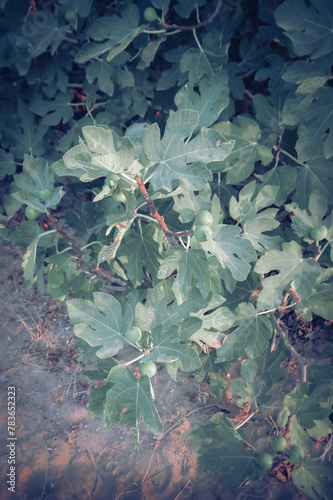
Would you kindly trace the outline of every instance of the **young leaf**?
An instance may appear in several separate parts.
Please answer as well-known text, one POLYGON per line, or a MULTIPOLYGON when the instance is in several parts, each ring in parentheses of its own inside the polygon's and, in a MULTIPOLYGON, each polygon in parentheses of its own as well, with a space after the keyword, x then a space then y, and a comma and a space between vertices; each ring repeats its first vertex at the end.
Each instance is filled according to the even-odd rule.
POLYGON ((223 397, 225 390, 227 386, 227 382, 219 373, 215 372, 208 372, 207 374, 209 378, 209 390, 217 397, 218 401, 222 402, 223 397))
POLYGON ((156 123, 149 128, 143 140, 143 148, 146 155, 151 161, 159 164, 155 170, 151 181, 153 187, 156 191, 162 188, 172 191, 172 180, 186 179, 196 191, 202 188, 211 177, 211 173, 204 164, 214 160, 222 160, 231 153, 233 142, 223 142, 223 138, 219 132, 211 129, 205 129, 190 141, 185 142, 185 138, 189 138, 199 123, 199 112, 189 110, 183 110, 175 113, 168 118, 163 139, 160 139, 160 129, 156 123))
POLYGON ((109 63, 103 60, 99 60, 93 62, 87 67, 86 74, 87 81, 92 84, 96 79, 100 90, 106 94, 112 96, 114 92, 114 85, 111 77, 113 73, 109 63))
POLYGON ((100 358, 106 358, 115 355, 123 346, 123 335, 128 327, 132 324, 133 317, 131 311, 128 307, 124 316, 122 313, 121 305, 113 296, 100 292, 93 293, 94 303, 88 300, 78 299, 73 299, 67 303, 68 311, 71 320, 75 326, 74 330, 76 336, 85 340, 90 346, 101 346, 96 355, 100 358))
POLYGON ((257 303, 259 310, 271 309, 278 306, 282 299, 282 293, 287 286, 293 284, 296 292, 301 299, 308 298, 320 272, 320 267, 317 261, 310 258, 303 258, 301 247, 294 241, 282 244, 283 251, 274 249, 268 251, 260 258, 255 267, 255 272, 262 274, 278 271, 278 274, 267 277, 263 279, 263 289, 259 295, 257 303))
POLYGON ((226 336, 221 347, 217 349, 218 362, 230 361, 242 356, 245 351, 251 359, 254 359, 264 352, 267 346, 268 342, 272 335, 272 326, 268 319, 262 315, 259 315, 251 303, 241 303, 237 308, 235 312, 235 319, 234 323, 239 325, 238 328, 226 336))
POLYGON ((105 430, 119 421, 122 425, 137 426, 143 415, 143 422, 150 431, 158 435, 163 434, 163 425, 157 412, 151 392, 151 388, 149 379, 147 375, 141 376, 137 379, 128 367, 123 365, 116 365, 110 372, 107 380, 114 385, 106 392, 106 398, 104 414, 105 422, 105 430))

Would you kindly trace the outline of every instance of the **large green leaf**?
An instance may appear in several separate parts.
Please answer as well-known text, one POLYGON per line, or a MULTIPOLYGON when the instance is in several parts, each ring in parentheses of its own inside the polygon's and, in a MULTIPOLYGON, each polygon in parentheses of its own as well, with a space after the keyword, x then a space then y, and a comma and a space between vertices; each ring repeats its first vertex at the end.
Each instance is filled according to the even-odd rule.
POLYGON ((38 12, 38 16, 30 15, 26 15, 21 30, 22 34, 26 39, 27 50, 32 58, 36 58, 49 50, 53 57, 59 46, 65 37, 68 27, 67 25, 58 26, 59 21, 56 15, 52 14, 50 10, 42 10, 42 7, 38 12))
POLYGON ((178 325, 187 318, 198 311, 207 307, 210 301, 210 296, 203 298, 199 290, 193 287, 188 295, 188 299, 181 304, 177 304, 172 288, 173 286, 172 280, 166 280, 161 282, 148 292, 146 305, 138 304, 136 308, 135 319, 136 323, 143 331, 149 331, 156 326, 162 325, 165 332, 172 325, 178 325))
POLYGON ((323 318, 328 321, 333 321, 333 282, 332 280, 328 283, 320 283, 315 285, 311 293, 308 298, 303 300, 295 306, 295 311, 307 321, 312 321, 313 317, 313 313, 323 318))
POLYGON ((239 325, 238 328, 224 338, 222 345, 217 351, 218 361, 230 361, 236 359, 242 355, 245 351, 252 360, 264 352, 272 335, 272 326, 268 319, 256 311, 252 304, 248 303, 241 303, 237 308, 235 312, 235 319, 234 323, 239 325))
POLYGON ((275 166, 263 175, 257 175, 257 178, 261 180, 262 184, 262 187, 268 186, 268 189, 272 191, 274 187, 277 187, 276 197, 275 204, 279 206, 286 202, 287 196, 296 188, 297 169, 288 165, 278 165, 280 166, 275 166))
POLYGON ((109 63, 106 59, 102 58, 89 64, 86 71, 86 77, 88 82, 92 84, 96 78, 100 90, 110 96, 112 96, 114 92, 114 81, 122 88, 133 87, 135 83, 133 73, 125 70, 120 66, 116 65, 127 61, 121 60, 122 54, 109 63))
POLYGON ((283 110, 283 119, 286 124, 294 126, 300 124, 299 131, 299 137, 296 144, 296 148, 298 155, 298 159, 302 162, 324 155, 327 160, 333 156, 333 108, 332 104, 333 96, 333 89, 328 87, 318 89, 314 95, 300 96, 287 100, 283 110))
POLYGON ((196 277, 197 283, 202 296, 206 298, 211 288, 211 277, 208 260, 206 254, 203 250, 195 249, 186 249, 182 247, 173 247, 169 249, 167 257, 162 262, 158 274, 158 279, 164 279, 170 276, 177 268, 177 280, 179 281, 179 285, 182 301, 186 299, 191 288, 191 279, 193 273, 196 277))
POLYGON ((62 122, 64 124, 68 123, 72 119, 74 115, 73 106, 70 104, 74 97, 73 91, 68 90, 67 93, 59 92, 53 100, 47 101, 38 99, 34 101, 29 109, 39 116, 43 117, 41 124, 48 126, 54 126, 58 125, 62 122))
POLYGON ((115 355, 123 346, 123 335, 132 322, 133 318, 131 308, 127 306, 125 315, 123 315, 120 303, 112 296, 100 292, 93 293, 94 302, 82 299, 73 299, 67 303, 68 313, 72 322, 75 326, 74 331, 76 336, 85 340, 91 346, 101 346, 96 355, 101 358, 106 358, 115 355))
POLYGON ((272 353, 269 345, 266 349, 265 353, 256 360, 248 359, 243 360, 241 372, 242 380, 232 380, 232 393, 241 397, 237 402, 238 406, 243 407, 251 400, 257 405, 267 404, 271 399, 269 392, 275 382, 282 380, 288 375, 288 369, 286 366, 282 367, 281 365, 290 355, 290 353, 281 341, 272 353))
POLYGON ((283 88, 282 83, 272 94, 271 96, 266 96, 260 93, 255 94, 252 101, 256 119, 261 129, 261 143, 271 149, 275 147, 277 142, 282 136, 285 130, 285 125, 282 118, 282 112, 285 101, 288 94, 283 88))
POLYGON ((134 177, 139 172, 142 167, 140 163, 134 159, 134 146, 129 138, 122 139, 111 130, 102 127, 86 126, 82 130, 85 139, 89 150, 93 153, 92 164, 98 168, 111 172, 130 175, 134 177))
POLYGON ((235 220, 242 224, 247 221, 250 221, 256 218, 257 213, 271 205, 274 204, 276 196, 276 189, 270 185, 263 188, 254 181, 251 181, 244 186, 239 192, 238 197, 238 202, 235 196, 231 197, 229 206, 230 214, 235 220))
POLYGON ((221 411, 211 418, 211 423, 207 425, 203 425, 194 430, 190 435, 190 440, 205 440, 205 444, 200 445, 195 451, 199 453, 198 462, 199 467, 212 474, 216 474, 222 484, 225 488, 234 490, 241 486, 246 480, 258 478, 258 470, 254 458, 253 452, 247 450, 243 445, 243 441, 231 422, 221 411), (207 444, 207 439, 211 440, 207 444))
POLYGON ((144 270, 155 280, 159 269, 159 265, 161 258, 158 243, 153 239, 156 232, 156 226, 152 224, 148 224, 142 228, 142 232, 139 234, 132 232, 127 235, 123 240, 120 252, 118 252, 118 257, 122 261, 122 257, 126 255, 126 263, 125 265, 128 278, 132 283, 136 287, 140 285, 144 279, 145 275, 144 270))
POLYGON ((237 379, 232 380, 231 386, 233 395, 240 396, 235 403, 242 408, 250 402, 253 402, 257 405, 267 403, 270 399, 267 393, 267 387, 257 378, 258 366, 254 360, 250 359, 247 359, 242 361, 241 375, 243 380, 237 379))
POLYGON ((180 343, 180 325, 171 325, 166 331, 161 324, 152 329, 150 335, 151 346, 150 353, 142 359, 144 362, 153 361, 164 363, 169 363, 180 359, 184 371, 189 371, 198 369, 201 365, 198 355, 190 346, 188 343, 180 343))
POLYGON ((305 457, 300 466, 296 469, 292 471, 292 478, 296 487, 298 488, 310 498, 314 500, 330 500, 332 495, 333 481, 333 466, 332 462, 326 461, 319 461, 310 457, 305 457))
POLYGON ((15 164, 13 155, 1 149, 0 152, 0 180, 1 180, 7 175, 11 175, 15 173, 16 169, 16 164, 15 164))
POLYGON ((327 433, 332 432, 332 423, 328 418, 331 413, 331 409, 333 400, 333 387, 332 383, 328 384, 319 382, 311 384, 304 382, 296 386, 295 390, 285 396, 283 403, 285 408, 286 408, 292 413, 296 415, 301 427, 311 432, 316 426, 319 421, 327 420, 330 425, 327 433))
POLYGON ((235 141, 235 145, 232 151, 223 162, 220 169, 227 172, 227 182, 231 184, 236 184, 248 178, 252 174, 256 162, 260 160, 263 165, 267 165, 272 161, 273 157, 272 153, 269 148, 260 143, 261 132, 259 124, 254 120, 248 117, 243 116, 239 116, 232 122, 221 122, 213 127, 230 141, 235 141))
POLYGON ((223 142, 223 138, 218 131, 210 129, 205 129, 189 141, 189 139, 199 123, 199 111, 181 110, 171 115, 167 121, 163 139, 161 140, 159 126, 155 123, 148 129, 143 141, 143 148, 146 155, 150 160, 158 164, 151 181, 154 190, 165 189, 171 192, 173 180, 186 179, 195 190, 203 188, 207 181, 212 177, 205 164, 214 160, 222 160, 231 153, 233 142, 223 142))
POLYGON ((227 43, 222 44, 223 33, 216 30, 210 30, 204 37, 200 48, 190 48, 184 52, 180 60, 180 69, 182 73, 187 72, 190 85, 197 85, 204 75, 210 78, 213 76, 214 72, 220 70, 220 65, 227 62, 228 58, 227 53, 228 46, 227 43))
POLYGON ((283 238, 277 236, 270 236, 262 233, 274 230, 279 226, 279 222, 275 219, 278 209, 270 208, 263 209, 275 203, 276 195, 278 191, 278 186, 267 185, 261 188, 257 186, 254 180, 245 186, 239 193, 239 201, 234 196, 230 200, 230 215, 236 220, 241 223, 244 232, 243 237, 251 242, 253 246, 256 250, 261 252, 265 249, 274 248, 279 248, 283 238))
POLYGON ((112 130, 105 127, 91 126, 86 126, 81 129, 87 144, 82 142, 68 151, 64 156, 62 161, 52 165, 57 173, 59 168, 61 175, 72 175, 79 178, 83 182, 87 182, 102 177, 106 177, 109 172, 116 173, 125 178, 129 186, 136 186, 135 175, 141 170, 142 166, 137 160, 134 160, 134 146, 129 138, 121 138, 112 130), (63 163, 67 169, 63 168, 63 163))
POLYGON ((207 248, 216 256, 223 268, 228 268, 231 272, 232 276, 238 281, 244 281, 249 273, 251 267, 249 263, 256 260, 256 254, 251 242, 240 237, 241 230, 239 227, 232 225, 223 225, 215 239, 207 242, 207 248))
POLYGON ((74 236, 80 238, 98 231, 102 224, 102 221, 98 222, 97 217, 96 206, 90 202, 79 200, 77 200, 71 210, 65 210, 65 219, 66 223, 72 227, 75 231, 74 236))
POLYGON ((331 0, 311 0, 309 7, 303 0, 287 0, 275 10, 274 15, 277 25, 283 28, 286 36, 291 40, 294 52, 299 56, 310 56, 313 60, 331 53, 333 41, 333 23, 331 5, 331 0))
POLYGON ((296 292, 301 299, 308 298, 312 291, 312 288, 320 272, 320 267, 317 261, 310 258, 303 258, 302 250, 299 244, 294 241, 282 244, 283 251, 273 249, 268 251, 260 258, 255 267, 255 271, 260 274, 270 273, 278 270, 278 274, 272 275, 263 279, 263 289, 259 295, 257 304, 259 310, 271 309, 278 306, 282 299, 283 291, 289 286, 293 285, 296 292))
POLYGON ((45 146, 43 142, 43 138, 47 131, 47 128, 45 124, 40 123, 36 125, 33 114, 29 110, 28 106, 24 102, 19 99, 17 103, 17 116, 13 123, 9 123, 4 132, 5 137, 9 142, 11 151, 15 154, 16 158, 22 159, 25 154, 36 155, 36 156, 44 154, 45 146))
POLYGON ((179 90, 174 99, 178 110, 189 109, 194 110, 199 112, 199 121, 194 133, 196 133, 203 127, 208 127, 214 123, 218 118, 221 112, 228 106, 229 100, 228 75, 226 70, 216 74, 209 80, 206 78, 199 83, 199 95, 189 83, 183 89, 179 90))
POLYGON ((112 387, 112 383, 106 383, 101 386, 96 388, 92 388, 90 391, 90 400, 87 415, 87 421, 103 416, 104 415, 106 396, 108 390, 112 387))
POLYGON ((88 29, 88 36, 97 42, 86 42, 75 57, 76 62, 80 64, 87 62, 89 59, 96 58, 107 52, 107 61, 110 61, 124 50, 146 27, 146 25, 138 26, 140 16, 139 9, 135 4, 131 3, 121 11, 121 17, 114 15, 110 17, 104 16, 97 19, 88 29))
POLYGON ((108 379, 113 385, 106 393, 106 399, 104 412, 105 424, 105 429, 116 424, 118 420, 123 425, 127 425, 137 427, 141 420, 141 416, 143 416, 143 421, 149 430, 155 434, 163 434, 163 425, 158 414, 152 397, 150 381, 147 375, 143 375, 137 379, 128 367, 123 365, 118 365, 111 369, 108 379))

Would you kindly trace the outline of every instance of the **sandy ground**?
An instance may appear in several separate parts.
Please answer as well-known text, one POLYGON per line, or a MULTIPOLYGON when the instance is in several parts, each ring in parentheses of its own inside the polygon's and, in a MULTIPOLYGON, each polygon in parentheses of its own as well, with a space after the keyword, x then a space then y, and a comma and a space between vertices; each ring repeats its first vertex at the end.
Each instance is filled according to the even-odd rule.
MULTIPOLYGON (((83 366, 77 362, 77 353, 73 337, 73 328, 68 318, 65 305, 45 295, 41 296, 32 290, 27 291, 22 288, 21 256, 19 250, 4 242, 0 248, 0 298, 1 320, 0 391, 1 436, 0 441, 0 496, 2 500, 13 499, 84 500, 89 499, 170 500, 201 500, 292 499, 300 500, 304 498, 293 486, 291 480, 282 483, 273 471, 266 474, 262 481, 244 487, 233 493, 227 491, 213 477, 201 475, 196 466, 195 444, 188 440, 189 431, 206 422, 214 412, 219 411, 218 407, 205 407, 215 403, 214 395, 207 393, 207 385, 195 383, 191 374, 180 374, 174 382, 162 368, 153 380, 158 409, 166 430, 178 423, 164 438, 158 439, 143 429, 141 434, 142 448, 140 456, 136 455, 131 445, 132 431, 119 425, 104 432, 102 419, 86 420, 90 389, 97 385, 82 375, 83 366), (7 424, 7 403, 8 389, 13 387, 16 394, 15 493, 8 491, 9 455, 7 424)), ((272 424, 268 410, 257 415, 249 430, 261 451, 265 451, 268 436, 272 433, 272 424)), ((222 405, 228 416, 234 416, 241 410, 235 405, 222 405)))

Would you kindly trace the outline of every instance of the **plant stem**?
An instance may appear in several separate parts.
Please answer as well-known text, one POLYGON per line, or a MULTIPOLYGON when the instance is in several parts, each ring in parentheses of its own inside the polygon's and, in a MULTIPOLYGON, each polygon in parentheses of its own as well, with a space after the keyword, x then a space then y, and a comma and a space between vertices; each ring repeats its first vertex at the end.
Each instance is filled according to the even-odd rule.
POLYGON ((202 47, 197 36, 195 29, 193 31, 193 35, 199 49, 202 54, 206 60, 207 64, 208 64, 211 71, 211 74, 214 75, 214 72, 208 59, 205 52, 202 47))
POLYGON ((161 23, 164 28, 167 29, 175 29, 183 31, 188 31, 198 29, 205 26, 213 21, 218 14, 222 6, 223 2, 223 0, 218 0, 215 10, 205 21, 201 22, 199 22, 195 25, 190 26, 168 25, 167 23, 163 22, 161 23))
POLYGON ((290 345, 288 337, 285 333, 280 326, 276 317, 274 314, 269 314, 269 316, 274 324, 275 328, 285 345, 290 351, 292 356, 296 359, 301 366, 301 372, 302 382, 306 382, 307 378, 307 374, 306 370, 309 363, 309 361, 304 358, 297 353, 293 346, 290 345))
POLYGON ((280 152, 283 154, 287 156, 291 159, 296 163, 302 166, 307 166, 307 164, 299 161, 297 158, 292 155, 282 148, 281 147, 280 152))
POLYGON ((135 358, 128 362, 124 363, 125 366, 127 366, 139 360, 145 356, 145 353, 142 354, 136 358, 135 358))
POLYGON ((329 244, 333 242, 333 240, 329 240, 324 246, 322 250, 320 250, 316 256, 315 255, 314 260, 318 261, 321 256, 324 252, 329 244))
POLYGON ((83 255, 83 254, 79 248, 73 243, 68 235, 62 228, 59 224, 56 218, 49 212, 48 211, 48 216, 54 226, 56 230, 67 242, 71 248, 75 251, 79 258, 80 259, 82 259, 83 255))
POLYGON ((236 426, 235 425, 235 430, 237 430, 247 423, 258 411, 258 408, 257 408, 249 415, 248 416, 245 420, 240 423, 236 426))

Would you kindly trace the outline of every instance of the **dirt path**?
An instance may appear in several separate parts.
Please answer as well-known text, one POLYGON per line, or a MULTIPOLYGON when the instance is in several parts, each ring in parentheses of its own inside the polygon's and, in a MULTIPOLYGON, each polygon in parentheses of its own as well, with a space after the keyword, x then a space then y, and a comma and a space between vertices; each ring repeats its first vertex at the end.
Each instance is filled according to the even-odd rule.
MULTIPOLYGON (((104 432, 102 419, 86 421, 89 390, 96 385, 81 374, 83 367, 77 360, 72 328, 64 304, 45 296, 38 295, 33 290, 25 291, 21 284, 21 256, 18 250, 4 243, 0 248, 0 306, 2 311, 0 384, 1 414, 0 463, 1 473, 0 496, 2 500, 13 499, 84 500, 89 499, 174 500, 199 499, 211 500, 215 499, 234 500, 279 498, 299 500, 303 498, 291 485, 278 482, 273 474, 269 474, 259 483, 250 485, 234 493, 227 492, 214 478, 200 475, 196 468, 195 444, 189 442, 187 438, 190 431, 203 423, 208 423, 211 413, 217 411, 218 407, 204 407, 215 402, 214 397, 206 392, 204 384, 195 383, 191 374, 181 374, 176 382, 170 379, 165 370, 161 370, 153 380, 157 406, 166 430, 178 423, 162 440, 143 430, 141 435, 142 445, 141 455, 137 456, 131 446, 132 434, 130 429, 118 425, 104 432), (9 456, 7 424, 7 396, 9 387, 15 387, 16 396, 15 493, 8 491, 9 456)), ((271 428, 263 414, 250 430, 265 444, 271 428)), ((235 410, 230 406, 230 414, 235 410)))

